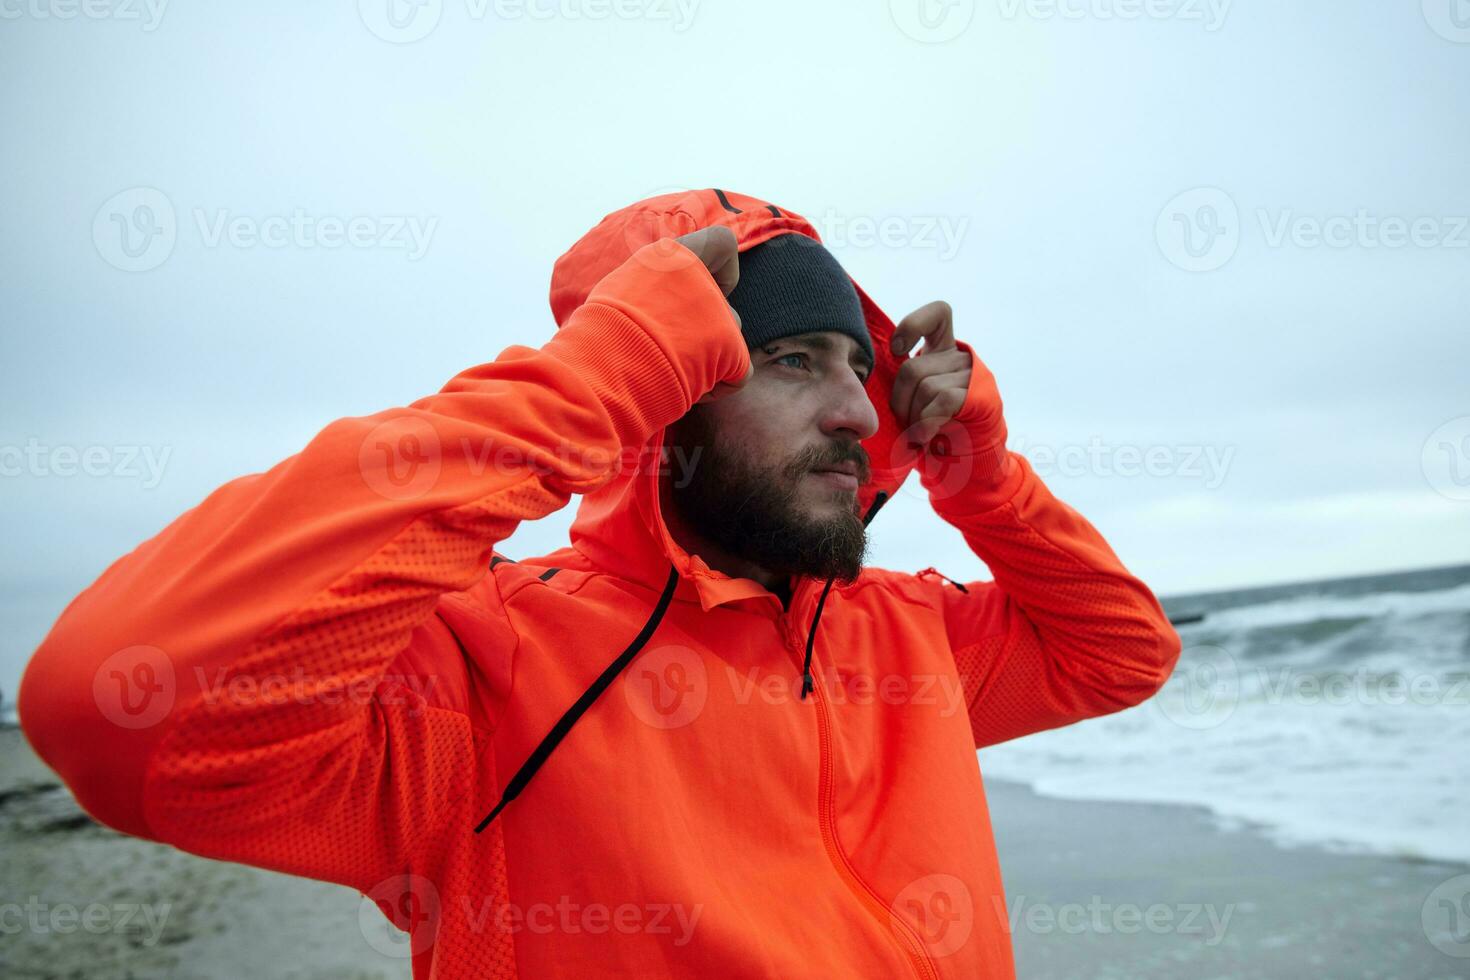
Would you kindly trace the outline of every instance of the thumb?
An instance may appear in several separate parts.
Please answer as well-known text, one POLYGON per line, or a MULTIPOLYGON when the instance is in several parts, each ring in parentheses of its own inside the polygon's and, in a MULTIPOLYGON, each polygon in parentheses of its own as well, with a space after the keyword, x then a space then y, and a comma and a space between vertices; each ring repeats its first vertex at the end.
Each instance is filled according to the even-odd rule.
POLYGON ((714 225, 679 237, 675 239, 695 254, 706 267, 724 295, 728 297, 738 283, 739 275, 738 243, 732 230, 726 226, 714 225))

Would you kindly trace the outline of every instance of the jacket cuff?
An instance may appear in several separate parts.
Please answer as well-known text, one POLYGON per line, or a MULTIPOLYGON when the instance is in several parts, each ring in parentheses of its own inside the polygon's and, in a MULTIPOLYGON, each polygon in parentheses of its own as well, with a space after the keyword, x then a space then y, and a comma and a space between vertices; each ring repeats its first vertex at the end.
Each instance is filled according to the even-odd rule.
POLYGON ((585 303, 574 311, 543 350, 561 360, 591 385, 611 416, 623 446, 640 445, 647 437, 681 417, 695 401, 722 381, 741 381, 749 367, 749 354, 726 299, 710 273, 694 253, 668 237, 642 247, 594 287, 585 303))
POLYGON ((921 483, 928 492, 935 510, 942 516, 960 516, 990 509, 1009 501, 1023 481, 1024 467, 1019 464, 1019 457, 1005 449, 1008 433, 1001 402, 993 376, 966 342, 956 340, 956 345, 972 357, 971 379, 964 404, 932 440, 920 459, 918 466, 921 483))

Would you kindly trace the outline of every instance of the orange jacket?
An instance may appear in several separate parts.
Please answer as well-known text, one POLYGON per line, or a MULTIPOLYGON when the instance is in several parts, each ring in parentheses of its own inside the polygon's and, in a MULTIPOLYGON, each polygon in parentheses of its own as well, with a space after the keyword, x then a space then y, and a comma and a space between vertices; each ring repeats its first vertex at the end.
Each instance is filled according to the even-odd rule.
MULTIPOLYGON (((975 748, 1138 704, 1164 683, 1180 644, 1150 589, 1129 573, 1090 523, 1050 494, 1023 457, 1005 451, 989 373, 978 361, 950 454, 919 461, 933 507, 989 566, 996 580, 950 585, 937 576, 866 569, 855 584, 832 587, 815 625, 824 582, 798 580, 788 608, 756 582, 724 576, 672 541, 659 512, 662 431, 719 381, 742 377, 749 360, 714 278, 673 236, 717 222, 732 227, 743 250, 785 230, 816 236, 802 217, 748 196, 710 190, 650 199, 608 216, 556 263, 551 300, 560 329, 541 349, 513 346, 410 406, 337 421, 269 471, 232 480, 111 567, 69 605, 29 664, 19 696, 27 736, 91 814, 115 828, 208 856, 344 883, 365 892, 404 930, 415 977, 670 976, 773 977, 1012 977, 1001 880, 975 748), (569 548, 514 562, 492 552, 519 524, 559 509, 582 494, 569 548), (512 779, 564 717, 575 719, 512 804, 483 825, 512 779), (803 698, 801 666, 810 642, 815 690, 803 698), (567 714, 611 670, 606 694, 567 714)), ((861 499, 866 508, 911 472, 887 398, 899 362, 887 350, 894 324, 859 290, 879 361, 869 389, 883 426, 866 444, 875 478, 861 499)))

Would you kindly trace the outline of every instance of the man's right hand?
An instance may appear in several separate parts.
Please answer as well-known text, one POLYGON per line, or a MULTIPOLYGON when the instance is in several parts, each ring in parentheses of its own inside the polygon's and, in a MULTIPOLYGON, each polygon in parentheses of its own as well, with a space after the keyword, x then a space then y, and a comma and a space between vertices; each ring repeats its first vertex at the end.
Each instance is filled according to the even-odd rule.
MULTIPOLYGON (((738 242, 734 234, 728 227, 716 225, 677 237, 676 241, 694 253, 706 267, 724 295, 728 297, 738 283, 739 275, 738 242)), ((696 404, 708 403, 738 391, 749 379, 753 372, 753 365, 748 368, 744 378, 738 383, 720 382, 709 392, 697 400, 696 404)), ((740 314, 731 307, 730 311, 737 327, 741 326, 740 314)))

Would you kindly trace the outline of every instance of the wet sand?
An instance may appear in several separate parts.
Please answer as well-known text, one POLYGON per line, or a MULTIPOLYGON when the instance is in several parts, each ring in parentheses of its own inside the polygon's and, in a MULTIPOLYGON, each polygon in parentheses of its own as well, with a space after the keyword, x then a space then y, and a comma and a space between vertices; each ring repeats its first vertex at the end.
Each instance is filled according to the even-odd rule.
POLYGON ((1012 931, 1018 977, 1033 980, 1188 978, 1195 980, 1269 980, 1308 977, 1341 980, 1445 980, 1470 978, 1470 910, 1460 917, 1460 941, 1433 926, 1450 923, 1436 893, 1430 924, 1434 937, 1458 958, 1433 945, 1421 914, 1434 888, 1449 881, 1454 896, 1465 893, 1470 866, 1331 852, 1317 848, 1282 848, 1252 827, 1222 831, 1205 808, 1048 799, 1016 784, 986 781, 1009 908, 1019 926, 1012 931), (1043 907, 1028 926, 1028 908, 1034 904, 1043 907))

